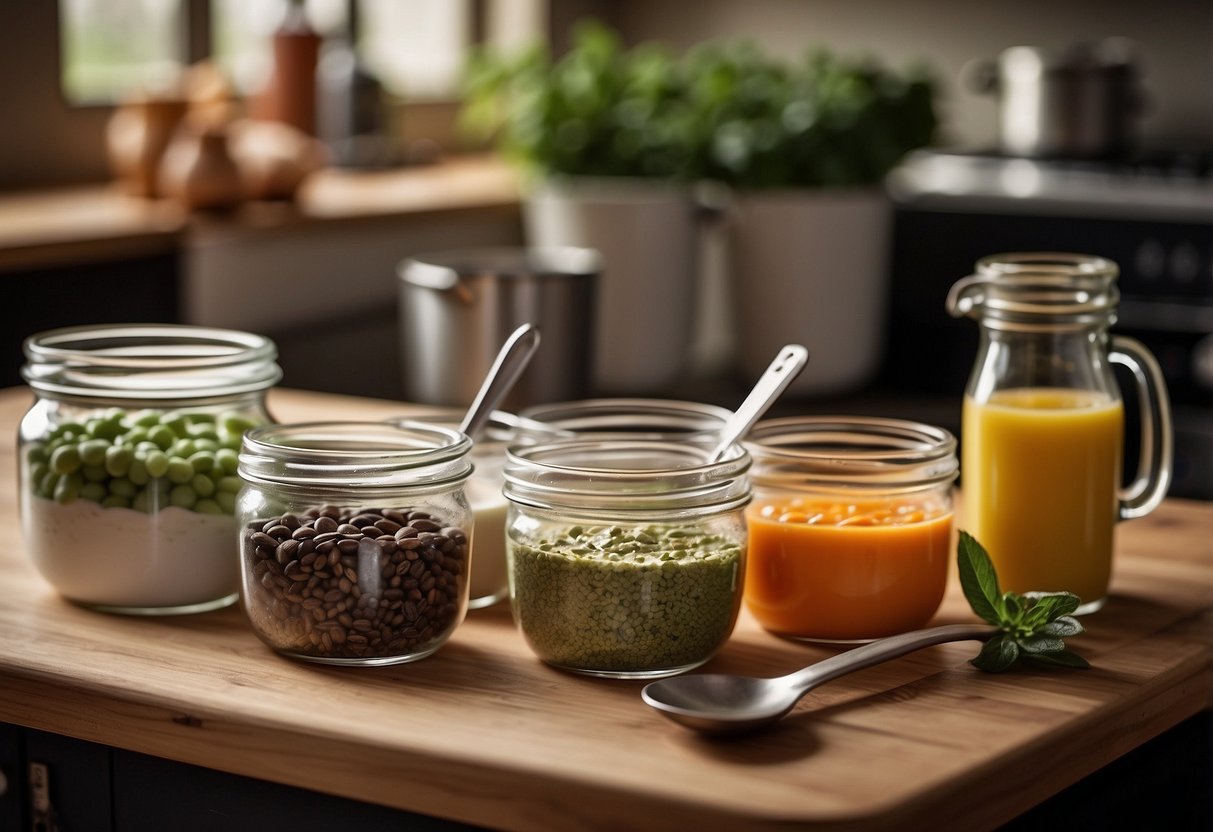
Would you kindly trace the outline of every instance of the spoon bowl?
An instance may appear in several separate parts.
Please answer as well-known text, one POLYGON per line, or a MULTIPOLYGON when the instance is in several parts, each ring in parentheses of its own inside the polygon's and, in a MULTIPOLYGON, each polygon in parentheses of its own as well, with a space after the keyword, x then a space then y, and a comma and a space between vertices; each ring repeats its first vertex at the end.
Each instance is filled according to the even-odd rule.
POLYGON ((689 729, 708 734, 736 734, 751 731, 779 720, 791 710, 802 697, 815 687, 843 675, 907 654, 923 647, 952 641, 973 640, 985 641, 1000 631, 994 627, 973 625, 945 625, 878 640, 832 657, 785 676, 762 678, 725 674, 694 674, 670 678, 651 683, 642 690, 642 700, 664 716, 689 729))

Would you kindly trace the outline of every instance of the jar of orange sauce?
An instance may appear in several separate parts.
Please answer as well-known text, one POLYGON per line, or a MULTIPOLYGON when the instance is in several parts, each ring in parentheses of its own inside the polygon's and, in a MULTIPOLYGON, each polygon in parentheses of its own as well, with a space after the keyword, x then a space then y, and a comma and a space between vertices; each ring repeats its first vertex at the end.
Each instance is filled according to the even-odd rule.
POLYGON ((765 629, 784 637, 825 642, 864 642, 924 626, 935 615, 945 591, 953 534, 952 488, 958 472, 955 437, 941 428, 901 420, 859 417, 793 417, 759 422, 745 442, 754 462, 751 474, 754 498, 747 510, 748 556, 744 595, 748 609, 765 629))

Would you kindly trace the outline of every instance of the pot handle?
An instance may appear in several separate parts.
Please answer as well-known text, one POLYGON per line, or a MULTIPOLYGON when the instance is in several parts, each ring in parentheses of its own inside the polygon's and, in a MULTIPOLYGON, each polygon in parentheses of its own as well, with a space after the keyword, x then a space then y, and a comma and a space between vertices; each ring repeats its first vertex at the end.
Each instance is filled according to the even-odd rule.
POLYGON ((1165 496, 1172 477, 1173 463, 1173 434, 1168 393, 1160 367, 1151 352, 1137 340, 1123 336, 1113 336, 1108 359, 1125 367, 1132 373, 1137 391, 1140 412, 1141 434, 1138 468, 1134 481, 1118 493, 1118 511, 1120 521, 1146 516, 1159 505, 1165 496))

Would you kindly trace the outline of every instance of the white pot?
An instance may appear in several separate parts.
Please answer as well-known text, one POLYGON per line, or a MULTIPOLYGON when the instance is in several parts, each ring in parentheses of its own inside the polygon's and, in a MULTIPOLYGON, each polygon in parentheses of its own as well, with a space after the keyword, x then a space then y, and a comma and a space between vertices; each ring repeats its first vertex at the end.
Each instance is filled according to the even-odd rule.
POLYGON ((852 390, 869 381, 881 363, 888 288, 888 256, 891 210, 886 194, 878 189, 807 189, 735 194, 730 211, 731 275, 739 366, 746 378, 756 379, 785 343, 802 343, 811 351, 808 365, 784 395, 788 396, 830 395, 852 390))
POLYGON ((690 186, 637 179, 574 178, 539 182, 529 191, 524 205, 527 242, 535 246, 575 246, 596 249, 602 256, 602 270, 598 285, 593 389, 599 394, 631 395, 659 393, 677 380, 686 367, 696 310, 698 237, 695 200, 690 186))

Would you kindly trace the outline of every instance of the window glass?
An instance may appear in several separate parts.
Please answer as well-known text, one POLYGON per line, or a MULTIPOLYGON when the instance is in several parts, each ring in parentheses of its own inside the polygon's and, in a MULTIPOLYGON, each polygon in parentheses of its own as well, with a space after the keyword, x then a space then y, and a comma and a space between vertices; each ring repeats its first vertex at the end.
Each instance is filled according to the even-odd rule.
POLYGON ((61 82, 67 101, 76 104, 112 102, 139 89, 153 89, 171 84, 181 70, 185 56, 185 0, 61 0, 59 7, 61 48, 61 82))
POLYGON ((470 38, 470 13, 468 0, 364 0, 359 7, 363 13, 359 47, 368 66, 391 93, 410 99, 449 98, 456 92, 465 54, 470 38))

